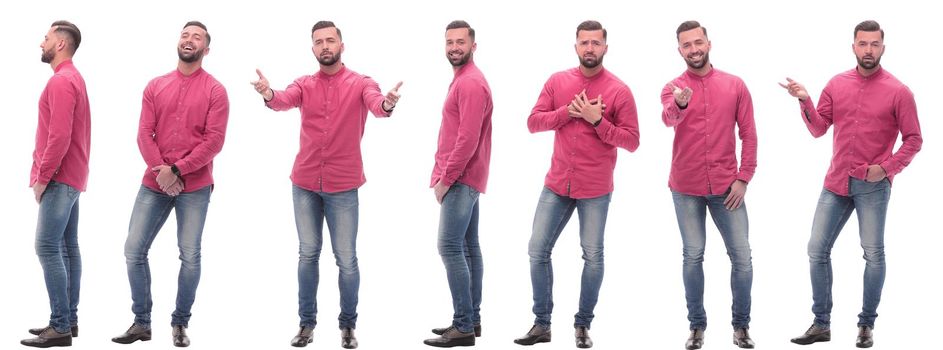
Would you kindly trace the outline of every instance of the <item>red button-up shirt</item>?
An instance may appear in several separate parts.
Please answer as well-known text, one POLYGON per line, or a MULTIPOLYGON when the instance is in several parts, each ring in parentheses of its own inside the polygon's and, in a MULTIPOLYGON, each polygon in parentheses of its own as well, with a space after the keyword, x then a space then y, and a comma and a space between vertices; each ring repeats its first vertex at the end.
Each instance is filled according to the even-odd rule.
POLYGON ((671 170, 669 178, 669 189, 688 195, 700 196, 724 194, 735 180, 750 181, 756 169, 757 141, 751 95, 741 78, 713 68, 703 77, 688 71, 673 80, 662 90, 661 97, 663 108, 662 119, 666 126, 674 127, 675 133, 671 170), (672 85, 682 89, 687 87, 694 90, 686 109, 680 109, 674 99, 672 85), (735 125, 738 129, 741 142, 741 164, 738 169, 736 150, 735 125))
POLYGON ((147 166, 143 179, 143 185, 155 191, 161 191, 156 179, 157 173, 151 170, 156 165, 177 165, 185 184, 184 192, 192 192, 214 183, 212 173, 213 159, 221 150, 224 142, 229 110, 228 96, 224 87, 211 75, 202 69, 199 69, 187 77, 177 70, 151 80, 144 91, 138 136, 138 145, 147 166))
POLYGON ((550 169, 545 180, 545 186, 558 195, 579 199, 598 197, 614 191, 613 174, 617 156, 616 146, 632 152, 639 147, 639 133, 635 101, 629 87, 604 68, 593 77, 585 77, 578 67, 552 74, 546 83, 527 121, 530 132, 555 130, 554 149, 550 169), (566 108, 583 89, 591 100, 601 95, 606 108, 599 125, 595 127, 581 118, 571 118, 566 108))
POLYGON ((71 60, 66 60, 56 67, 53 75, 48 81, 39 101, 39 114, 30 179, 30 185, 48 184, 51 180, 66 184, 80 191, 85 191, 89 172, 90 132, 90 109, 85 82, 71 60))
POLYGON ((443 108, 438 144, 430 186, 433 186, 441 179, 445 185, 450 186, 456 181, 467 185, 482 193, 485 192, 488 177, 491 148, 492 112, 493 108, 491 92, 488 84, 483 74, 471 61, 456 71, 443 108))
POLYGON ((391 113, 382 109, 384 98, 375 80, 343 67, 332 76, 321 72, 298 78, 283 91, 275 91, 272 99, 265 104, 270 108, 279 111, 300 107, 302 121, 299 152, 296 157, 290 179, 294 184, 309 191, 335 193, 358 188, 366 182, 362 164, 361 141, 365 128, 368 110, 378 117, 388 117, 391 113))
POLYGON ((831 125, 835 126, 833 134, 833 156, 825 180, 825 189, 840 195, 848 196, 849 176, 865 181, 869 165, 878 164, 885 170, 890 181, 909 164, 922 147, 922 137, 913 94, 906 86, 885 70, 881 69, 867 77, 860 75, 855 68, 835 76, 828 83, 821 94, 817 109, 810 98, 800 102, 801 115, 813 137, 823 136, 831 125), (902 144, 896 153, 892 151, 899 133, 902 137, 902 144))

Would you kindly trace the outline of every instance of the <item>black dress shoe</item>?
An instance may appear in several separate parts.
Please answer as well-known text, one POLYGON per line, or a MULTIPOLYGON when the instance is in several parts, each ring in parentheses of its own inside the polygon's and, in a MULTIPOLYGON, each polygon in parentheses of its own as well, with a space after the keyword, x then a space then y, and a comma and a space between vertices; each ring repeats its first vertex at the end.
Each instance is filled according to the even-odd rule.
POLYGON ((873 346, 873 340, 872 327, 868 326, 859 326, 859 331, 856 342, 856 347, 861 348, 869 348, 873 346))
POLYGON ((550 342, 551 340, 551 332, 549 327, 545 328, 542 326, 535 324, 523 337, 515 339, 514 343, 521 345, 533 345, 537 343, 550 342))
POLYGON ((151 340, 152 333, 150 328, 139 325, 134 323, 129 329, 122 334, 116 337, 112 338, 112 341, 117 343, 124 344, 130 344, 138 340, 145 341, 151 340))
MULTIPOLYGON (((448 331, 449 329, 453 327, 454 326, 450 326, 448 327, 440 328, 436 328, 432 329, 432 333, 437 335, 441 335, 448 331)), ((473 329, 476 337, 480 337, 481 335, 481 325, 479 324, 475 324, 473 329)))
POLYGON ((313 341, 313 337, 312 335, 314 327, 302 326, 299 330, 297 335, 291 340, 291 345, 295 347, 304 347, 313 341))
POLYGON ((464 333, 453 327, 437 338, 433 338, 424 340, 424 344, 431 346, 438 347, 472 346, 475 346, 475 337, 474 332, 464 333))
POLYGON ((689 337, 686 342, 685 347, 688 350, 692 350, 699 349, 703 346, 704 340, 704 329, 695 329, 691 330, 689 337))
POLYGON ((173 339, 173 343, 175 347, 188 347, 190 344, 190 340, 186 333, 186 326, 182 325, 174 325, 172 335, 173 339))
MULTIPOLYGON (((28 330, 29 333, 34 335, 38 335, 42 333, 46 328, 50 328, 52 326, 45 326, 47 327, 39 328, 33 328, 28 330)), ((73 325, 75 326, 71 326, 71 330, 72 336, 73 338, 78 337, 78 325, 73 325)))
POLYGON ((356 349, 358 346, 358 342, 354 334, 353 328, 347 327, 342 329, 341 340, 341 346, 346 349, 356 349))
POLYGON ((590 348, 593 346, 593 342, 589 335, 587 327, 583 326, 575 326, 575 339, 576 347, 585 349, 586 348, 590 348))
POLYGON ((798 337, 791 339, 791 342, 802 345, 808 345, 817 342, 825 342, 830 341, 830 329, 823 328, 813 324, 804 334, 798 337))
POLYGON ((755 344, 752 339, 751 339, 747 328, 739 328, 734 330, 733 337, 733 344, 738 346, 740 348, 749 349, 753 349, 755 346, 755 344))
POLYGON ((64 333, 60 333, 51 327, 47 327, 34 338, 21 340, 21 344, 26 346, 44 348, 62 346, 72 346, 72 339, 71 332, 64 333))

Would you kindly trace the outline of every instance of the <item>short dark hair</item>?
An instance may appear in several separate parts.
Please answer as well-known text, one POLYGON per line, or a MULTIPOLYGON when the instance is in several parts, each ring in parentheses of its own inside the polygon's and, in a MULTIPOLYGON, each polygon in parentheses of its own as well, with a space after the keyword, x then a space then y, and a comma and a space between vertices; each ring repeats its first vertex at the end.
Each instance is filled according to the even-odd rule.
POLYGON ((446 30, 466 28, 468 29, 468 33, 473 42, 475 39, 475 31, 470 25, 470 24, 463 20, 454 20, 447 25, 446 30))
POLYGON ((679 25, 676 31, 676 39, 680 40, 680 33, 694 29, 701 28, 705 37, 707 37, 707 31, 706 27, 701 26, 699 22, 693 20, 689 20, 684 22, 679 25))
POLYGON ((884 38, 884 30, 880 27, 879 23, 873 20, 866 20, 856 25, 854 32, 854 36, 856 37, 859 31, 871 32, 880 31, 882 41, 884 38))
POLYGON ((198 21, 188 21, 182 28, 186 28, 190 26, 196 26, 202 29, 206 32, 206 44, 208 47, 211 41, 211 38, 207 28, 202 22, 198 21))
POLYGON ((578 25, 576 33, 577 37, 578 37, 580 31, 591 31, 602 30, 604 39, 607 39, 607 30, 602 26, 600 22, 593 20, 588 20, 583 22, 578 25))
POLYGON ((51 27, 57 27, 55 32, 61 34, 65 34, 67 38, 67 41, 70 45, 70 50, 73 55, 79 46, 81 42, 81 33, 77 26, 69 21, 63 20, 52 22, 51 27))
POLYGON ((316 22, 313 27, 311 32, 312 36, 316 30, 327 28, 335 28, 336 32, 338 36, 338 39, 342 40, 341 30, 335 26, 335 24, 331 21, 322 21, 324 20, 316 22))

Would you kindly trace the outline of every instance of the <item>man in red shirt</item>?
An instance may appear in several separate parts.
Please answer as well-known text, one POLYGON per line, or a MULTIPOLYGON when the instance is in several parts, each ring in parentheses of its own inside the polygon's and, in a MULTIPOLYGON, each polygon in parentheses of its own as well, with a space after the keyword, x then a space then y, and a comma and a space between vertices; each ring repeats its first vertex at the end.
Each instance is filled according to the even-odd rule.
POLYGON ((480 307, 482 291, 483 262, 478 238, 479 196, 486 188, 490 162, 493 102, 490 88, 483 74, 474 63, 473 54, 476 50, 475 31, 467 22, 459 20, 450 23, 446 28, 445 42, 446 56, 453 68, 454 76, 443 109, 437 149, 430 185, 433 189, 436 200, 441 204, 438 238, 438 249, 446 269, 448 283, 451 291, 454 311, 452 324, 445 328, 436 328, 431 331, 442 337, 425 340, 425 344, 438 347, 468 346, 475 344, 475 337, 481 335, 480 320, 480 307))
POLYGON ((748 333, 750 318, 753 270, 749 240, 748 218, 744 199, 748 183, 753 176, 756 165, 757 139, 753 116, 752 98, 743 81, 738 77, 713 67, 709 59, 711 45, 704 27, 695 21, 685 21, 677 29, 678 50, 687 65, 687 70, 665 86, 661 93, 663 108, 662 119, 666 126, 674 128, 675 132, 669 187, 671 191, 683 244, 683 278, 691 332, 685 349, 700 349, 703 343, 707 320, 703 302, 704 284, 703 260, 706 241, 706 216, 708 209, 725 244, 731 263, 731 275, 733 342, 741 348, 753 348, 754 344, 748 333), (741 165, 737 165, 735 126, 741 140, 741 165))
POLYGON ((885 220, 893 178, 907 166, 922 147, 922 138, 913 93, 890 73, 883 69, 880 63, 884 50, 884 31, 877 22, 869 20, 860 23, 855 27, 852 48, 857 60, 857 66, 832 78, 823 90, 816 109, 805 86, 787 78, 788 84, 780 84, 794 97, 798 98, 802 118, 813 137, 821 137, 833 125, 833 155, 814 217, 808 248, 813 295, 814 324, 801 336, 793 338, 792 342, 803 345, 830 340, 830 314, 833 303, 831 289, 833 280, 830 252, 840 232, 853 211, 857 212, 860 240, 866 262, 863 280, 863 304, 858 323, 859 332, 855 345, 864 348, 873 346, 872 333, 886 273, 884 246, 885 220), (902 145, 897 151, 892 152, 898 136, 902 135, 902 145))
POLYGON ((607 31, 597 21, 585 21, 577 27, 575 49, 580 63, 578 67, 555 73, 548 79, 527 121, 530 132, 554 131, 554 149, 550 167, 537 207, 528 250, 533 291, 535 323, 526 335, 515 340, 516 344, 529 345, 551 341, 550 322, 553 304, 551 254, 553 246, 574 211, 578 211, 580 218, 580 241, 583 252, 584 263, 578 312, 575 316, 575 337, 577 348, 590 348, 593 344, 588 334, 604 273, 603 241, 609 203, 613 189, 613 172, 615 167, 618 147, 633 152, 639 145, 639 134, 636 108, 634 98, 628 86, 602 66, 607 49, 607 31))
POLYGON ((85 81, 73 64, 72 58, 81 42, 81 33, 75 25, 67 21, 55 21, 51 26, 40 46, 42 50, 41 61, 50 65, 55 74, 49 79, 39 101, 39 114, 30 180, 35 199, 39 206, 38 221, 35 239, 35 249, 42 266, 51 309, 49 326, 28 330, 38 337, 22 340, 21 344, 34 347, 71 346, 72 338, 78 335, 77 314, 82 266, 78 241, 79 197, 87 185, 90 143, 90 110, 85 81))
POLYGON ((150 81, 144 91, 138 136, 138 145, 147 167, 132 212, 127 239, 124 248, 132 297, 132 310, 135 316, 133 325, 122 335, 112 338, 114 342, 128 344, 138 340, 151 340, 151 319, 152 297, 150 290, 151 279, 147 252, 172 210, 176 212, 178 246, 180 251, 181 266, 179 271, 176 304, 171 320, 173 344, 178 347, 187 347, 190 342, 186 332, 201 272, 201 239, 213 185, 213 159, 221 150, 224 142, 229 110, 228 96, 224 87, 211 75, 202 69, 202 60, 209 52, 210 36, 205 26, 196 20, 185 24, 178 40, 178 69, 150 81))
POLYGON ((316 294, 319 280, 318 262, 322 245, 322 225, 327 221, 339 275, 341 311, 338 316, 342 347, 350 349, 359 346, 355 334, 360 277, 356 253, 356 243, 359 209, 358 188, 365 183, 360 142, 365 129, 368 110, 378 117, 389 117, 399 98, 398 89, 401 82, 384 96, 373 79, 350 70, 340 61, 344 46, 340 31, 331 21, 319 21, 312 28, 312 51, 319 64, 320 72, 298 78, 284 90, 274 91, 265 77, 257 70, 259 79, 251 83, 269 108, 279 111, 300 108, 302 124, 300 146, 291 175, 295 217, 299 240, 299 261, 298 268, 300 329, 290 344, 301 348, 311 342, 317 314, 316 294))

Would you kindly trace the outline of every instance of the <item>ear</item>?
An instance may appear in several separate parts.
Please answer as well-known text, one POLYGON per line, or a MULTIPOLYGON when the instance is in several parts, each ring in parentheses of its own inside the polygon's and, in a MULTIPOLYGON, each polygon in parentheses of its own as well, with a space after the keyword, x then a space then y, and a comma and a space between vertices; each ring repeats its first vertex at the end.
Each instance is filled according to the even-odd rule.
POLYGON ((203 56, 209 55, 210 51, 210 48, 209 47, 205 47, 204 49, 203 56))
POLYGON ((477 43, 476 42, 472 44, 471 51, 473 54, 476 51, 477 47, 477 43))
POLYGON ((64 51, 67 45, 66 40, 60 39, 59 39, 55 47, 56 49, 56 51, 64 51))
POLYGON ((339 54, 344 52, 344 49, 345 47, 343 42, 341 42, 340 47, 338 52, 339 54))

